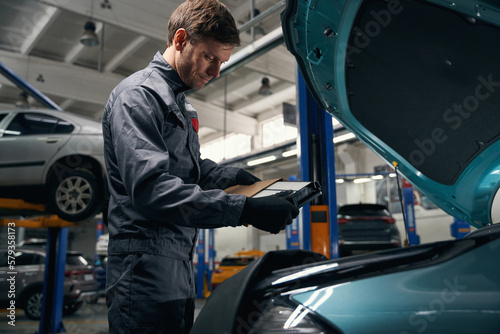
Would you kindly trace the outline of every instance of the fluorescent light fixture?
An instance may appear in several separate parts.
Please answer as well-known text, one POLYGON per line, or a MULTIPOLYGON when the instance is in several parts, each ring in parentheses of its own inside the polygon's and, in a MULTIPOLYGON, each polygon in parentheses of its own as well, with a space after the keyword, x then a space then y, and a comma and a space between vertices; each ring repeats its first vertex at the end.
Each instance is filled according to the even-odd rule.
POLYGON ((382 175, 375 175, 371 176, 371 179, 376 180, 380 180, 384 178, 384 176, 382 175))
POLYGON ((334 137, 333 141, 334 143, 338 143, 346 141, 350 139, 356 138, 354 137, 356 136, 352 133, 350 132, 348 133, 334 137))
POLYGON ((340 178, 337 178, 335 181, 336 183, 341 184, 345 182, 345 180, 340 178))
POLYGON ((253 160, 247 162, 248 167, 249 166, 253 166, 265 163, 276 160, 277 159, 276 156, 272 155, 274 156, 269 156, 253 160))
POLYGON ((297 155, 297 149, 293 149, 282 153, 282 156, 285 157, 289 157, 295 155, 297 155))
POLYGON ((391 173, 390 172, 389 177, 393 178, 397 176, 396 173, 391 173))
POLYGON ((364 183, 372 181, 372 179, 370 178, 356 178, 358 179, 354 179, 353 182, 354 183, 358 183, 356 184, 363 183, 364 183))

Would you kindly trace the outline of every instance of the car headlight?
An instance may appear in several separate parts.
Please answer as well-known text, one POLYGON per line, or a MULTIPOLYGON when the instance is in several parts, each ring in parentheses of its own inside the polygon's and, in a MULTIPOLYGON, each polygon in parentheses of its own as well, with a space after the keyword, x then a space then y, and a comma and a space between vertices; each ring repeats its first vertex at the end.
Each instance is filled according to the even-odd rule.
POLYGON ((260 316, 253 324, 248 333, 251 334, 294 333, 322 334, 331 333, 341 333, 334 329, 321 324, 321 320, 308 309, 301 305, 295 305, 291 302, 282 298, 271 299, 266 307, 262 309, 260 316))

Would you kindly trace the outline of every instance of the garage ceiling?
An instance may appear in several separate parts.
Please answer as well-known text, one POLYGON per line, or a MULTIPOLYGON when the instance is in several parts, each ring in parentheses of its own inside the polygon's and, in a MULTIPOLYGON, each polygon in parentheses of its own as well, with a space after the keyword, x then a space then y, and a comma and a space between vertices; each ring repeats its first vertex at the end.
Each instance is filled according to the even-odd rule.
MULTIPOLYGON (((147 66, 156 52, 165 50, 168 19, 181 0, 1 0, 0 5, 0 61, 67 111, 89 116, 97 120, 101 119, 105 102, 114 86, 126 76, 147 66), (85 23, 91 19, 96 25, 101 45, 92 47, 83 46, 79 41, 85 23)), ((249 28, 241 32, 242 45, 233 52, 232 58, 226 65, 228 74, 212 82, 204 88, 189 95, 190 100, 199 112, 200 122, 200 139, 202 143, 232 132, 255 135, 257 122, 282 113, 283 102, 295 104, 295 61, 282 42, 279 14, 284 9, 284 0, 254 0, 254 7, 260 11, 261 15, 250 18, 251 0, 223 0, 233 14, 239 27, 245 27, 254 21, 253 38, 249 28), (278 40, 278 45, 242 66, 233 67, 232 60, 250 53, 271 36, 278 40), (273 94, 268 96, 258 95, 263 76, 270 78, 273 94)), ((13 109, 21 91, 7 79, 0 75, 0 109, 13 109)), ((30 105, 37 107, 36 101, 30 99, 30 105)))

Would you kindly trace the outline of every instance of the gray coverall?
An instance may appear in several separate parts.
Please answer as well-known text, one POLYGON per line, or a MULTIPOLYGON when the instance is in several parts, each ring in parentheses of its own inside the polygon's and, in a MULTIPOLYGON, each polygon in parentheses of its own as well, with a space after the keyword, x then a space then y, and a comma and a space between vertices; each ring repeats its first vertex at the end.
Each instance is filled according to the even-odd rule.
POLYGON ((165 324, 165 315, 168 310, 162 307, 163 303, 195 297, 192 259, 197 237, 197 228, 210 228, 240 225, 239 220, 246 198, 240 195, 228 195, 222 190, 234 184, 238 168, 223 167, 210 160, 200 158, 198 135, 198 116, 192 105, 187 101, 184 92, 189 89, 162 56, 158 52, 148 66, 125 79, 113 90, 105 107, 103 122, 106 167, 110 196, 108 215, 108 225, 110 236, 108 249, 107 288, 108 317, 110 324, 110 333, 162 333, 168 330, 170 324, 165 324))

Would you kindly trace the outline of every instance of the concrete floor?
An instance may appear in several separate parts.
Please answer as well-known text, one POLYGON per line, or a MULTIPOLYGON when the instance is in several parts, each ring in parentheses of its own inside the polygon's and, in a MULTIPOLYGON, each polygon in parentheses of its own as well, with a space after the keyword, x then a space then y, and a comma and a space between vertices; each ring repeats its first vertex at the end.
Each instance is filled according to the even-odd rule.
MULTIPOLYGON (((67 334, 108 334, 109 328, 107 318, 107 308, 103 299, 100 299, 98 303, 94 304, 86 304, 73 315, 63 317, 63 324, 67 334)), ((16 316, 15 327, 8 324, 9 320, 6 309, 0 309, 0 333, 5 334, 37 334, 39 329, 39 321, 34 321, 27 318, 22 310, 16 310, 16 316)), ((195 320, 205 302, 205 299, 196 299, 195 320)))

